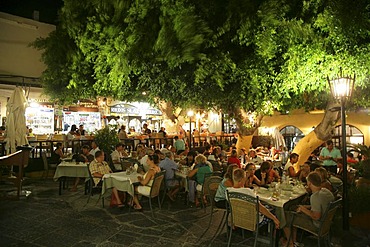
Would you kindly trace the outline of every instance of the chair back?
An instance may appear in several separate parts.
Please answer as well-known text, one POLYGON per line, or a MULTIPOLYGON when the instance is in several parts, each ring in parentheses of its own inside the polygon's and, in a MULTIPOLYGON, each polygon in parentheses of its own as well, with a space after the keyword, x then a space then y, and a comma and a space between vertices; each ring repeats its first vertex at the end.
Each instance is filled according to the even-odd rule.
MULTIPOLYGON (((215 172, 209 173, 205 173, 204 176, 204 183, 202 187, 203 192, 202 190, 204 196, 209 196, 209 194, 210 194, 208 190, 209 190, 209 188, 207 184, 208 183, 209 183, 210 178, 214 177, 218 177, 222 179, 222 173, 218 171, 215 172)), ((216 189, 217 191, 217 188, 216 189)))
POLYGON ((244 193, 235 192, 231 192, 227 191, 227 196, 230 208, 231 218, 233 226, 248 230, 254 232, 258 228, 259 218, 259 201, 258 197, 253 197, 244 193))
POLYGON ((154 178, 153 183, 151 187, 150 196, 152 198, 159 196, 159 195, 162 185, 165 175, 166 171, 164 170, 162 171, 157 173, 154 178))
POLYGON ((222 181, 222 178, 218 176, 212 176, 207 178, 207 181, 205 181, 204 187, 207 187, 211 203, 214 204, 214 199, 219 186, 222 181))
POLYGON ((335 201, 331 202, 330 202, 325 212, 319 221, 320 223, 318 234, 320 236, 324 236, 328 234, 329 234, 331 225, 336 212, 339 207, 341 206, 342 202, 342 198, 339 199, 335 201))

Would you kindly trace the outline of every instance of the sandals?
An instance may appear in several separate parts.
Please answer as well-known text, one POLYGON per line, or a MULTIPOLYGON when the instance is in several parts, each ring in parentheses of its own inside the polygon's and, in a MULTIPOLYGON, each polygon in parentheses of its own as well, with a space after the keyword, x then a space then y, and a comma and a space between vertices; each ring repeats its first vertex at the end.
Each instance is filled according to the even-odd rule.
POLYGON ((136 204, 135 206, 134 204, 133 209, 138 212, 143 212, 143 208, 138 208, 136 204))

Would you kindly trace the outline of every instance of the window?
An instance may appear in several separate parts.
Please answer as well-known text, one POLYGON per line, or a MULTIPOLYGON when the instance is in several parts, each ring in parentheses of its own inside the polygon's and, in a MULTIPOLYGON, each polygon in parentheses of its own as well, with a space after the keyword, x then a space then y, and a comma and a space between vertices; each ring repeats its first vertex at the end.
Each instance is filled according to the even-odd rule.
MULTIPOLYGON (((346 141, 347 145, 354 144, 364 144, 364 136, 362 132, 359 129, 352 125, 346 125, 346 141)), ((333 133, 333 137, 332 139, 334 143, 334 147, 335 146, 341 149, 342 127, 341 125, 335 127, 333 133)))
POLYGON ((294 126, 290 125, 281 129, 280 132, 283 136, 285 141, 286 146, 288 149, 288 151, 292 151, 296 145, 304 136, 303 132, 298 128, 294 126))

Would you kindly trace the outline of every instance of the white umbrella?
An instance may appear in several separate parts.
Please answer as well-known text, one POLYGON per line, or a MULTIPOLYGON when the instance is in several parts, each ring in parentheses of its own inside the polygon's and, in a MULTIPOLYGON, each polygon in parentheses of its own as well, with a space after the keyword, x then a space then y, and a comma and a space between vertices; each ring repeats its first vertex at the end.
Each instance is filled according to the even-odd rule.
POLYGON ((28 144, 26 129, 26 125, 25 110, 27 105, 27 101, 24 93, 22 89, 18 87, 16 87, 7 104, 7 116, 5 137, 6 145, 6 149, 8 154, 12 153, 16 151, 16 147, 28 144))
POLYGON ((285 141, 283 136, 280 132, 278 128, 275 128, 272 134, 273 139, 275 148, 278 150, 281 148, 279 147, 284 147, 286 146, 285 141))

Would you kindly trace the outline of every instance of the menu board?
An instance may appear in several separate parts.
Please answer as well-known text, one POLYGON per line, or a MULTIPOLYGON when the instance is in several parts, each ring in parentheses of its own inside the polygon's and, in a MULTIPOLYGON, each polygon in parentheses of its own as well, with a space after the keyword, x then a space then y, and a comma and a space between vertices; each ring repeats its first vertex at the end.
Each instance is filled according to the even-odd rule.
POLYGON ((38 107, 28 107, 27 106, 25 116, 26 114, 26 125, 30 128, 32 128, 34 134, 53 134, 54 132, 54 109, 52 108, 38 107))
POLYGON ((80 124, 84 125, 84 129, 89 133, 91 133, 101 128, 101 117, 99 112, 76 112, 64 111, 63 114, 63 131, 69 131, 71 126, 75 124, 78 128, 80 124))

